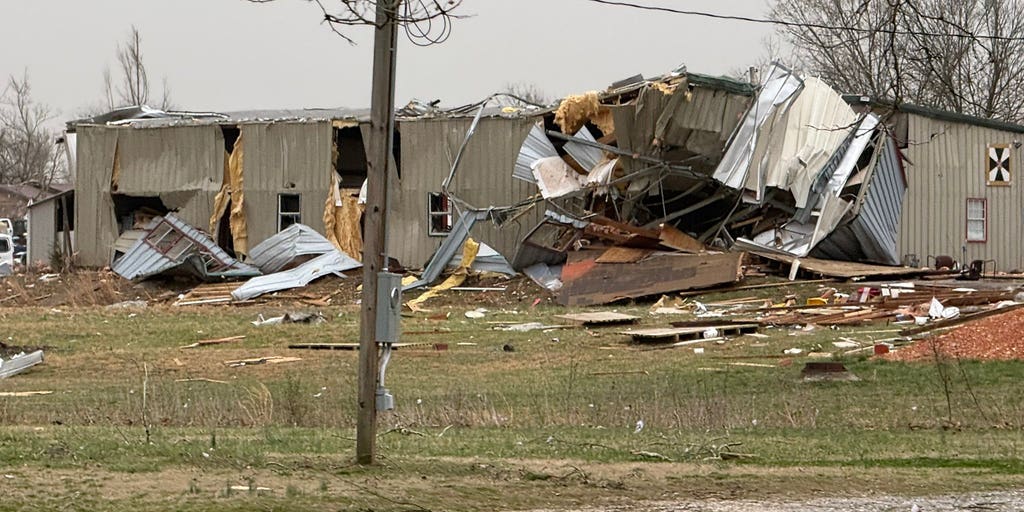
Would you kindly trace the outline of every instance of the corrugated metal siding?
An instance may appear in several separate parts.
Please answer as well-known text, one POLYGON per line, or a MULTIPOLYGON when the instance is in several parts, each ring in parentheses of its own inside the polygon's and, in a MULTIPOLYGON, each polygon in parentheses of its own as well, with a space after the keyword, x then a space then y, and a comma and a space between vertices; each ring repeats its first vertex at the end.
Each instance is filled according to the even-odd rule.
POLYGON ((1020 134, 910 115, 908 135, 909 145, 904 151, 912 164, 907 164, 908 189, 901 222, 899 254, 916 254, 924 265, 927 255, 950 255, 959 261, 962 257, 961 246, 967 247, 967 261, 978 259, 994 259, 999 270, 1023 269, 1021 245, 1024 203, 1020 189, 1022 150, 1013 148, 1012 141, 1021 139, 1020 134), (1010 143, 1013 184, 1008 187, 990 187, 986 185, 987 146, 994 143, 1010 143), (987 199, 988 241, 984 243, 966 243, 966 198, 987 199))
MULTIPOLYGON (((451 163, 473 119, 407 120, 400 125, 402 166, 400 185, 393 195, 392 204, 397 205, 390 213, 388 238, 390 254, 408 267, 423 266, 444 238, 428 236, 428 193, 440 192, 441 184, 450 171, 451 163)), ((517 154, 532 124, 530 119, 485 118, 481 120, 463 155, 459 170, 450 187, 461 198, 478 207, 511 205, 538 193, 535 185, 512 177, 517 154)), ((488 223, 480 223, 472 230, 472 237, 486 243, 511 260, 519 240, 542 219, 543 208, 539 207, 501 230, 488 223)))
POLYGON ((27 260, 29 264, 38 263, 49 263, 51 252, 54 246, 56 235, 56 205, 59 199, 40 203, 29 208, 28 223, 27 260))
POLYGON ((300 194, 301 222, 310 226, 323 235, 325 229, 323 223, 324 204, 331 185, 331 124, 325 121, 312 123, 245 124, 241 128, 244 151, 243 172, 248 238, 250 248, 277 233, 278 216, 278 194, 300 194))
POLYGON ((225 151, 220 126, 192 126, 158 129, 135 129, 123 127, 117 129, 121 172, 119 176, 117 193, 133 196, 158 196, 168 208, 176 212, 181 219, 198 228, 207 229, 212 211, 213 198, 221 187, 225 151))
POLYGON ((840 227, 821 243, 815 251, 815 255, 844 260, 861 261, 895 265, 900 263, 901 256, 897 249, 897 233, 905 189, 895 144, 891 138, 886 138, 871 178, 859 213, 855 219, 848 224, 840 227))
POLYGON ((110 182, 117 139, 117 129, 98 126, 78 126, 78 149, 77 174, 75 209, 77 238, 78 264, 85 266, 100 267, 108 265, 113 243, 117 235, 116 223, 110 196, 110 182))

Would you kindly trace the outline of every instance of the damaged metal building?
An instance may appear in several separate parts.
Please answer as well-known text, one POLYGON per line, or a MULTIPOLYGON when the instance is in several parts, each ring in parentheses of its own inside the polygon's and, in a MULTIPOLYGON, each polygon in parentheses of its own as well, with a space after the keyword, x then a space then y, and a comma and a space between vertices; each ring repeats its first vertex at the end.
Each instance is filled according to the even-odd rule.
MULTIPOLYGON (((77 249, 79 265, 105 266, 137 240, 151 218, 172 212, 185 223, 208 231, 219 246, 236 255, 247 255, 250 248, 296 222, 311 226, 353 257, 362 257, 359 192, 366 175, 365 138, 367 118, 364 111, 343 110, 245 111, 231 114, 174 113, 142 119, 84 120, 72 123, 77 136, 77 249)), ((453 156, 473 119, 456 113, 399 117, 391 182, 388 254, 409 267, 422 266, 450 232, 458 215, 440 188, 453 156)), ((498 111, 480 123, 478 143, 464 152, 464 161, 478 171, 461 179, 458 185, 465 197, 482 202, 517 200, 533 193, 528 185, 514 180, 505 170, 511 168, 530 122, 516 113, 498 111)), ((481 226, 483 240, 503 253, 513 252, 519 232, 481 226)))
MULTIPOLYGON (((683 68, 649 80, 637 76, 602 90, 569 97, 550 109, 486 101, 448 111, 414 102, 397 112, 393 174, 390 178, 387 254, 409 268, 427 267, 418 287, 433 281, 470 235, 558 293, 564 304, 588 304, 731 282, 740 278, 743 251, 785 263, 810 258, 892 265, 929 265, 929 256, 952 254, 962 261, 995 260, 999 270, 1020 268, 1024 205, 1011 188, 1024 127, 904 106, 894 109, 868 98, 842 96, 818 79, 801 77, 781 65, 773 65, 758 88, 742 81, 691 73, 683 68)), ((361 257, 359 189, 366 177, 365 110, 296 110, 223 114, 146 112, 144 118, 91 119, 72 123, 77 139, 76 234, 79 265, 104 266, 133 245, 153 218, 173 212, 179 220, 208 232, 220 248, 246 262, 251 248, 295 223, 307 224, 352 257, 361 257)))

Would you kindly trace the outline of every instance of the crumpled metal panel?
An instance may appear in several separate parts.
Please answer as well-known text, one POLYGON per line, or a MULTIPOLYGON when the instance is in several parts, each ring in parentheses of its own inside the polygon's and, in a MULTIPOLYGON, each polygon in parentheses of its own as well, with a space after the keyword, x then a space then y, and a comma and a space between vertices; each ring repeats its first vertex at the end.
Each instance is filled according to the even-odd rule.
POLYGON ((768 144, 768 157, 753 166, 747 182, 747 189, 755 193, 756 198, 762 198, 766 187, 773 187, 789 191, 793 194, 796 207, 801 208, 806 206, 812 181, 842 146, 856 126, 857 115, 836 91, 819 79, 809 78, 804 82, 804 86, 790 106, 778 126, 761 130, 762 139, 759 143, 768 144))
POLYGON ((257 277, 251 279, 232 292, 233 300, 247 300, 264 294, 282 290, 303 287, 318 278, 330 274, 345 277, 341 272, 361 267, 361 263, 353 259, 340 251, 333 250, 294 268, 285 271, 257 277))
POLYGON ((838 228, 815 249, 814 256, 851 261, 867 261, 881 264, 894 265, 901 264, 897 243, 898 231, 907 184, 904 180, 899 152, 892 138, 885 135, 874 169, 863 193, 864 198, 857 216, 848 223, 838 228))
MULTIPOLYGON (((564 145, 564 150, 578 163, 586 170, 590 170, 603 160, 603 153, 599 148, 587 144, 570 141, 564 145)), ((574 136, 575 138, 593 143, 597 142, 589 130, 584 125, 574 136)))
POLYGON ((544 158, 551 157, 557 157, 558 153, 544 131, 540 126, 534 125, 530 130, 520 149, 513 172, 514 177, 531 183, 535 182, 532 167, 533 163, 544 158))
POLYGON ((740 190, 746 183, 756 145, 760 136, 760 130, 767 119, 785 106, 803 88, 803 81, 794 72, 776 63, 769 72, 766 80, 756 100, 751 106, 731 140, 725 155, 712 176, 718 181, 733 189, 740 190))
POLYGON ((141 279, 161 273, 182 265, 192 259, 199 260, 191 267, 202 277, 243 277, 259 275, 260 271, 256 268, 240 262, 229 255, 203 232, 187 224, 172 213, 162 217, 155 217, 146 227, 147 234, 139 238, 126 253, 111 265, 111 269, 120 276, 130 280, 141 279))
POLYGON ((301 224, 294 224, 265 240, 251 249, 249 254, 251 263, 267 274, 276 272, 291 262, 297 257, 305 255, 318 255, 327 253, 337 249, 329 240, 308 226, 301 224))
POLYGON ((402 287, 402 292, 428 285, 438 278, 445 267, 463 245, 468 237, 472 228, 476 222, 486 219, 491 215, 491 209, 466 211, 460 215, 447 236, 428 263, 419 279, 402 287))

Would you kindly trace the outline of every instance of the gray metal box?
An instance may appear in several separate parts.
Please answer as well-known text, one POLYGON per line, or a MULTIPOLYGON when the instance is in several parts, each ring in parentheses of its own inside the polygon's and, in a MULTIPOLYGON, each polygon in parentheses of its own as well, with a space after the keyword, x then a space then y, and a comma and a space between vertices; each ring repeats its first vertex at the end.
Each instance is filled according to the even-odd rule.
POLYGON ((376 342, 381 343, 398 343, 400 335, 400 325, 402 301, 401 296, 401 274, 385 272, 378 272, 376 331, 376 342))

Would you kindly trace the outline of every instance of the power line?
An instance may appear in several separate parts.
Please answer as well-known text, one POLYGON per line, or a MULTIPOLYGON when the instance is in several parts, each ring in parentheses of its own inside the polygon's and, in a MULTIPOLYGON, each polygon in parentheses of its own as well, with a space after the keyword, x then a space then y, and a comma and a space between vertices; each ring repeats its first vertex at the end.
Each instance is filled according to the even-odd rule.
POLYGON ((794 22, 776 19, 721 14, 701 11, 696 11, 649 5, 617 0, 585 0, 594 3, 612 6, 634 8, 634 9, 700 17, 722 20, 736 21, 777 26, 853 32, 867 34, 907 35, 931 37, 951 37, 975 40, 980 39, 995 41, 1012 41, 1017 42, 1024 41, 1024 37, 973 34, 962 29, 965 33, 956 34, 920 31, 877 28, 867 28, 817 23, 794 22))

